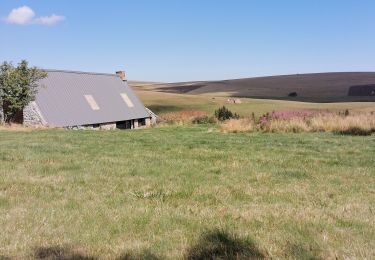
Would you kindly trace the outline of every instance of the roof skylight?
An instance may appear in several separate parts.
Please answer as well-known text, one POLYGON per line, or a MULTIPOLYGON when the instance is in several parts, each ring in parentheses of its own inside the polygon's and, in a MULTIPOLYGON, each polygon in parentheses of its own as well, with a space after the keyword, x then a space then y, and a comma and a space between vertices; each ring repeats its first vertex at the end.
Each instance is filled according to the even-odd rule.
POLYGON ((134 106, 134 105, 126 93, 121 93, 121 96, 123 100, 127 105, 129 108, 135 107, 134 106))
POLYGON ((93 96, 91 95, 84 95, 84 96, 86 100, 90 106, 92 110, 100 110, 100 108, 96 102, 93 96))

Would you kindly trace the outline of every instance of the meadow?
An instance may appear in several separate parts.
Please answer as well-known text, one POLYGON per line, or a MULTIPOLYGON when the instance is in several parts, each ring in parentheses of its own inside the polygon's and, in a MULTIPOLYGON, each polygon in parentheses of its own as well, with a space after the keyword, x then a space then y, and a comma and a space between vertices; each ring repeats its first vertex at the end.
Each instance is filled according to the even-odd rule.
POLYGON ((221 106, 225 105, 227 107, 232 111, 237 113, 241 116, 251 116, 253 112, 257 116, 274 111, 285 110, 303 109, 320 110, 328 110, 334 112, 342 111, 347 109, 351 112, 366 113, 371 112, 375 112, 375 102, 347 102, 325 103, 302 102, 298 101, 282 100, 261 99, 245 98, 241 98, 242 104, 232 104, 227 102, 228 98, 227 93, 204 94, 196 95, 187 94, 165 93, 149 90, 144 90, 144 88, 133 88, 146 106, 159 115, 167 113, 190 110, 201 111, 213 116, 214 111, 221 106))
POLYGON ((349 102, 370 101, 375 102, 375 95, 371 93, 375 79, 375 72, 340 72, 338 73, 325 73, 305 74, 283 75, 267 77, 260 77, 210 81, 177 82, 173 83, 141 82, 129 81, 130 85, 137 90, 145 90, 153 92, 175 93, 200 96, 204 95, 220 97, 235 97, 277 100, 286 100, 310 102, 324 103, 335 102, 349 102), (367 85, 367 91, 361 92, 361 95, 355 95, 349 90, 353 87, 367 85), (296 94, 291 97, 288 95, 294 92, 296 94))
POLYGON ((260 258, 315 259, 373 258, 375 254, 374 208, 375 202, 375 136, 346 136, 329 133, 223 133, 215 126, 201 125, 197 126, 169 126, 133 131, 126 131, 8 130, 0 130, 0 259, 197 259, 212 257, 239 259, 260 258))

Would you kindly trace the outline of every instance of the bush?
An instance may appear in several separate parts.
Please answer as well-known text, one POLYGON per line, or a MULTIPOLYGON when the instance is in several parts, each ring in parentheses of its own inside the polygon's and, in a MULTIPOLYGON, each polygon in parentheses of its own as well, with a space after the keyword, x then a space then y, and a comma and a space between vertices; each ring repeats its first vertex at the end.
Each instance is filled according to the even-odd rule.
POLYGON ((355 127, 350 127, 345 129, 333 131, 337 134, 347 135, 360 136, 368 136, 372 134, 373 130, 371 129, 365 129, 360 127, 354 126, 355 127))
POLYGON ((230 119, 239 119, 239 115, 235 113, 234 114, 228 109, 224 106, 215 111, 215 117, 220 121, 224 121, 230 119))
POLYGON ((287 95, 290 97, 297 97, 298 96, 297 92, 291 92, 287 95))
POLYGON ((206 115, 204 116, 202 116, 194 118, 192 121, 193 124, 212 124, 216 123, 216 119, 212 116, 210 117, 206 115))
POLYGON ((350 115, 350 113, 348 109, 345 110, 341 112, 340 110, 338 113, 338 115, 345 116, 345 117, 350 115))

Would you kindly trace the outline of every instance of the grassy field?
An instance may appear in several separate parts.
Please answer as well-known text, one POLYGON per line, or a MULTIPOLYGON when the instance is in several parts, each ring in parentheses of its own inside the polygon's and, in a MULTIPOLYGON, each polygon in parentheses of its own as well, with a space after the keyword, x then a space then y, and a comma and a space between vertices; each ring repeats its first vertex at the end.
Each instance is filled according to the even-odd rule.
POLYGON ((375 102, 375 95, 371 95, 369 90, 366 96, 348 96, 350 87, 361 85, 371 85, 375 84, 375 72, 339 72, 337 73, 327 73, 305 74, 287 75, 224 80, 216 81, 207 81, 187 82, 167 83, 137 82, 131 81, 130 85, 137 89, 162 92, 196 95, 205 95, 231 97, 245 97, 269 99, 290 100, 310 102, 339 102, 362 101, 370 101, 375 102), (292 92, 297 92, 297 96, 292 98, 287 95, 292 92))
POLYGON ((198 259, 214 255, 223 257, 312 259, 317 258, 373 258, 375 238, 375 192, 375 136, 357 137, 318 133, 312 134, 223 134, 208 126, 186 127, 171 126, 135 131, 66 131, 62 130, 0 131, 0 259, 14 258, 75 259, 99 258, 104 259, 179 259, 183 258, 198 259))
POLYGON ((164 113, 186 110, 198 110, 203 111, 212 116, 218 107, 225 105, 232 111, 244 116, 250 116, 253 112, 259 116, 265 113, 275 110, 306 109, 327 109, 331 111, 342 111, 347 109, 353 112, 366 112, 375 111, 375 102, 356 102, 322 103, 315 103, 292 101, 259 99, 241 98, 242 104, 231 104, 227 102, 227 97, 208 95, 193 95, 185 94, 165 93, 154 91, 147 91, 134 88, 134 89, 145 105, 158 114, 162 115, 164 113))

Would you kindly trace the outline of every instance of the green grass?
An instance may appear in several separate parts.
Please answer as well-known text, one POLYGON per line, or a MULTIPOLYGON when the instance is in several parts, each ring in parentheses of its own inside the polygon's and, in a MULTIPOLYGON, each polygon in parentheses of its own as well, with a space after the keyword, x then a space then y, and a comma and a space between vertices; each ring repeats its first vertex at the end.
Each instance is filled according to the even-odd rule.
POLYGON ((65 259, 80 256, 116 259, 172 259, 187 258, 196 259, 212 256, 230 257, 309 258, 374 258, 375 194, 375 136, 357 137, 328 134, 223 134, 204 126, 196 127, 169 127, 132 131, 85 131, 39 130, 26 132, 0 131, 0 256, 17 258, 65 256, 65 259))

